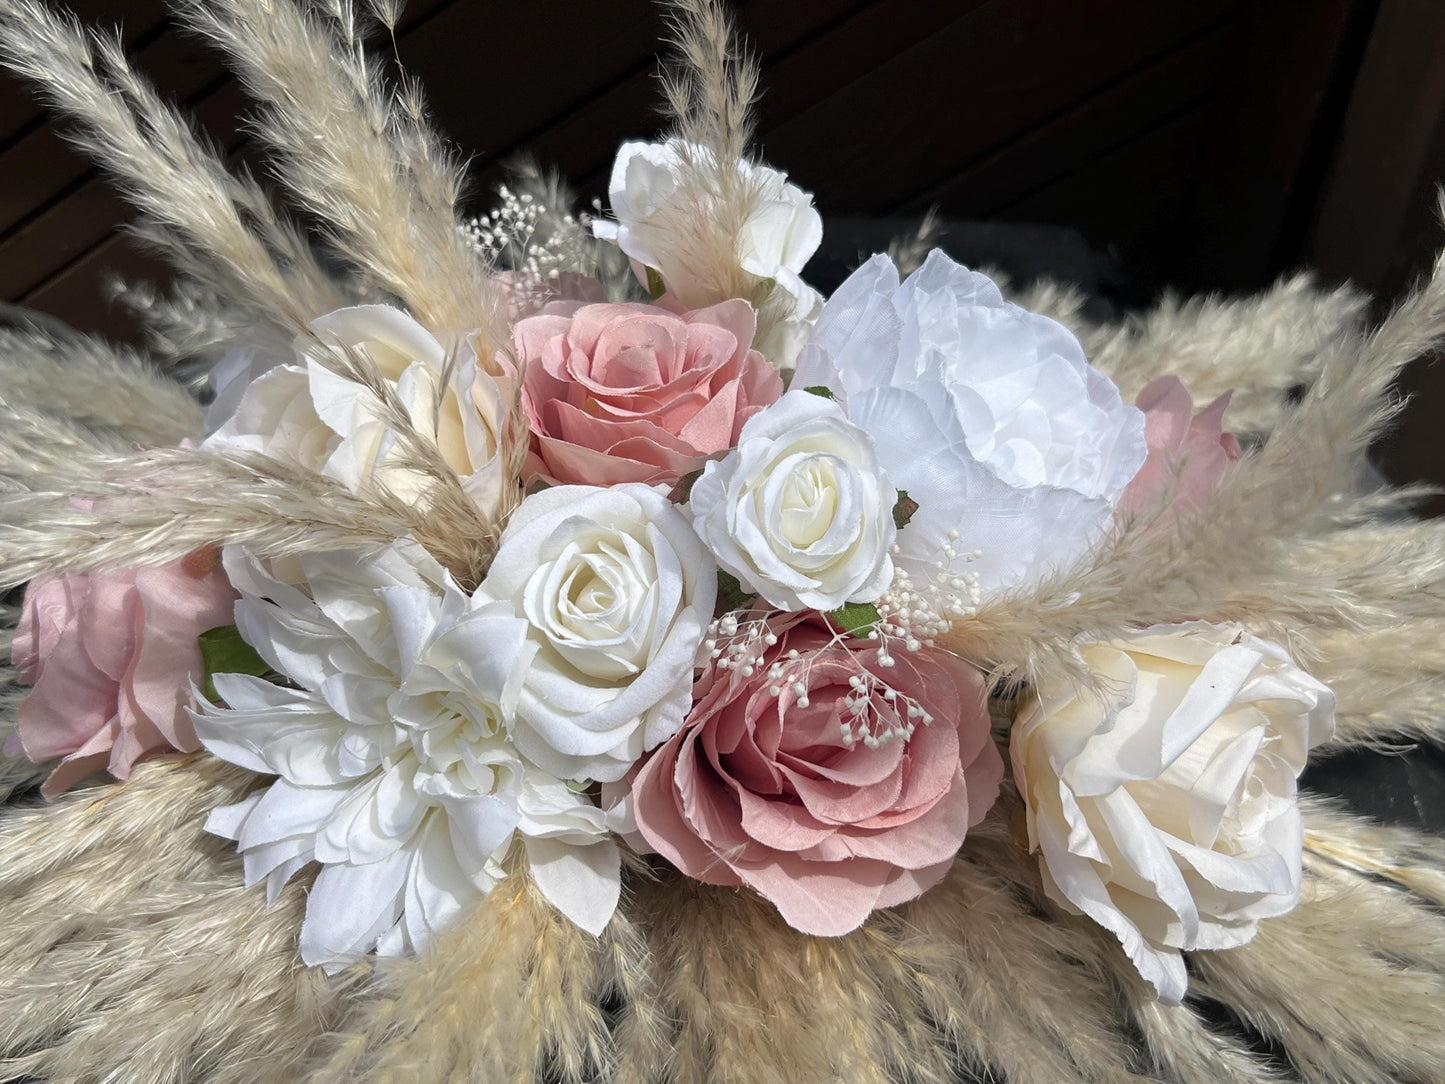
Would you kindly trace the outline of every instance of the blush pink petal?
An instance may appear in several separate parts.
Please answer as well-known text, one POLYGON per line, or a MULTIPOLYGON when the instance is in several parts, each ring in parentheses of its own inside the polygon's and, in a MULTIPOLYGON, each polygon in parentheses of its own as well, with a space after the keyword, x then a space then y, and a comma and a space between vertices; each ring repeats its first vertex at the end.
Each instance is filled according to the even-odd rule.
POLYGON ((1232 394, 1227 392, 1197 414, 1193 413, 1193 399, 1179 378, 1169 375, 1155 380, 1141 392, 1136 403, 1145 413, 1147 459, 1122 495, 1118 508, 1128 514, 1158 514, 1161 522, 1171 522, 1181 515, 1198 511, 1208 500, 1231 464, 1241 456, 1241 448, 1236 435, 1223 431, 1223 418, 1232 394))
POLYGON ((125 779, 136 761, 158 751, 198 749, 187 710, 191 705, 191 685, 204 677, 197 637, 209 629, 232 622, 235 595, 216 560, 194 555, 161 567, 84 574, 34 582, 28 588, 12 652, 33 687, 17 714, 19 744, 26 756, 37 762, 62 758, 42 790, 49 797, 102 767, 125 779))
POLYGON ((788 925, 804 934, 826 937, 843 936, 859 928, 871 912, 877 909, 883 889, 894 876, 894 869, 888 863, 861 859, 852 859, 836 862, 812 862, 781 851, 774 859, 764 863, 738 862, 733 868, 742 881, 772 902, 788 925))

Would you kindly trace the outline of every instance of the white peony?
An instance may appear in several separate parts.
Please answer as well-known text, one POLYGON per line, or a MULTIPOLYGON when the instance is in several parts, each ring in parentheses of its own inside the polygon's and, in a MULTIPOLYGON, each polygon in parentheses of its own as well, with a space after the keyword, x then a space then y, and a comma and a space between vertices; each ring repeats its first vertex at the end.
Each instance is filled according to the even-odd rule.
POLYGON ((874 602, 888 589, 894 575, 890 554, 896 531, 892 512, 899 496, 878 464, 871 436, 850 422, 836 403, 807 391, 791 391, 748 421, 741 430, 737 447, 722 461, 710 461, 690 492, 695 529, 721 565, 745 587, 782 611, 834 610, 849 602, 874 602))
POLYGON ((899 562, 915 580, 937 576, 939 561, 953 573, 971 573, 984 594, 1027 582, 1074 564, 1109 528, 1114 505, 1147 456, 1142 412, 1125 404, 1110 379, 1088 365, 1079 343, 1064 326, 1005 301, 992 281, 936 251, 904 282, 887 256, 875 256, 850 277, 829 300, 800 359, 793 387, 823 385, 839 396, 851 419, 874 436, 880 461, 893 483, 920 506, 909 525, 898 534, 899 562))
POLYGON ((1014 723, 1011 750, 1015 780, 1026 803, 1030 848, 1040 851, 1045 889, 1055 901, 1100 923, 1116 936, 1140 972, 1167 1002, 1181 1001, 1188 982, 1181 951, 1229 948, 1251 940, 1260 919, 1285 913, 1297 904, 1301 877, 1302 826, 1295 785, 1310 750, 1333 734, 1334 698, 1329 689, 1294 666, 1284 648, 1234 627, 1195 623, 1147 628, 1117 641, 1081 645, 1080 653, 1104 693, 1047 687, 1021 706, 1014 723))
POLYGON ((617 781, 645 753, 678 731, 690 706, 695 660, 717 598, 716 567, 682 512, 660 493, 640 483, 608 487, 560 486, 529 495, 512 515, 478 595, 502 601, 527 622, 537 652, 521 689, 514 739, 526 757, 562 778, 617 781))
MULTIPOLYGON (((402 464, 403 452, 382 417, 381 402, 371 390, 333 371, 329 351, 355 351, 367 357, 396 391, 417 430, 431 440, 478 506, 491 513, 499 506, 507 483, 497 451, 505 398, 496 378, 479 368, 473 345, 462 335, 449 347, 401 310, 383 305, 364 305, 338 310, 313 322, 317 342, 297 338, 292 359, 251 379, 229 418, 204 442, 203 447, 254 451, 296 462, 356 489, 375 481, 405 500, 419 500, 427 483, 426 476, 402 464), (449 349, 457 355, 449 368, 449 349)), ((228 400, 235 398, 235 386, 259 364, 247 354, 223 360, 229 379, 221 391, 228 400)))
MULTIPOLYGON (((593 234, 618 245, 630 259, 640 282, 648 286, 648 267, 657 273, 668 291, 685 308, 694 309, 722 301, 698 277, 696 256, 677 245, 679 217, 706 214, 683 191, 684 153, 705 157, 711 152, 673 138, 661 143, 633 141, 623 143, 615 160, 609 186, 609 201, 614 220, 594 219, 593 234)), ((811 194, 788 182, 784 172, 743 160, 737 164, 744 183, 758 190, 751 215, 741 225, 737 239, 737 265, 760 282, 772 282, 791 299, 791 316, 779 322, 758 348, 779 367, 788 368, 822 308, 822 297, 804 282, 800 274, 822 240, 822 220, 813 205, 811 194)))
POLYGON ((205 706, 195 717, 195 730, 207 751, 247 769, 280 777, 267 788, 211 814, 206 828, 238 842, 248 885, 265 879, 270 900, 296 871, 313 859, 323 866, 310 892, 299 945, 304 962, 333 970, 373 948, 383 956, 415 951, 506 875, 503 859, 519 837, 543 895, 578 925, 596 934, 607 924, 619 897, 620 859, 595 804, 522 758, 506 733, 533 647, 522 622, 503 604, 467 597, 417 544, 403 540, 377 553, 311 553, 302 558, 305 591, 272 578, 256 560, 233 546, 223 553, 227 575, 241 594, 235 617, 242 636, 294 689, 240 674, 217 674, 214 684, 228 707, 205 706))

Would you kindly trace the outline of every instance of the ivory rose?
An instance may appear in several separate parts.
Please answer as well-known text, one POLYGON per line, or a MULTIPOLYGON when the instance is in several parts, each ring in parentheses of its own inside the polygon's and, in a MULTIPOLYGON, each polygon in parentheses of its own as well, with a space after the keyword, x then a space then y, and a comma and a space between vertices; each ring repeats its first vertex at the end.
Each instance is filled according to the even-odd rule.
POLYGON ((736 300, 678 315, 650 305, 555 302, 514 326, 514 350, 525 366, 523 402, 534 437, 527 473, 554 483, 616 484, 620 482, 670 483, 701 467, 708 457, 727 451, 748 419, 783 393, 781 377, 752 346, 757 316, 745 301, 736 300))
POLYGON ((148 754, 171 750, 192 751, 199 748, 187 711, 192 702, 192 685, 202 681, 204 670, 197 637, 207 630, 232 623, 236 596, 215 556, 201 551, 162 566, 76 574, 33 581, 27 588, 11 651, 22 682, 36 686, 18 710, 17 729, 5 745, 6 755, 24 755, 36 763, 62 758, 43 786, 42 793, 49 798, 96 771, 108 769, 115 778, 126 779, 134 763, 148 754))
POLYGON ((745 587, 781 610, 833 610, 848 602, 871 602, 879 598, 892 582, 893 568, 889 554, 896 532, 892 511, 899 497, 876 460, 872 438, 848 420, 836 403, 805 391, 792 391, 743 426, 737 448, 720 462, 710 462, 690 493, 695 528, 722 566, 745 587))
POLYGON ((1192 397, 1179 377, 1163 376, 1152 382, 1139 394, 1136 404, 1144 413, 1148 455, 1143 466, 1125 490, 1118 507, 1122 513, 1162 513, 1167 521, 1200 510, 1232 464, 1243 452, 1236 436, 1223 430, 1223 418, 1232 394, 1227 392, 1196 415, 1192 397))
POLYGON ((527 497, 512 515, 478 596, 505 602, 527 622, 536 653, 521 689, 512 736, 521 753, 549 773, 568 779, 617 780, 641 755, 677 731, 691 702, 695 656, 712 616, 717 589, 716 568, 682 512, 663 495, 644 485, 625 484, 608 488, 568 486, 550 488, 527 497))
POLYGON ((1040 852, 1045 890, 1066 909, 1089 916, 1116 936, 1139 971, 1165 1001, 1178 1003, 1185 993, 1187 978, 1181 952, 1238 946, 1254 937, 1259 920, 1290 911, 1297 903, 1301 876, 1302 825, 1295 787, 1310 750, 1333 734, 1334 698, 1329 689, 1296 667, 1284 649, 1236 627, 1195 623, 1147 628, 1115 641, 1083 644, 1079 650, 1096 681, 1091 687, 1046 686, 1019 708, 1010 745, 1015 780, 1026 802, 1029 847, 1040 852))
POLYGON ((871 911, 913 899, 943 878, 965 836, 997 799, 1004 765, 991 736, 983 679, 973 667, 941 651, 898 652, 889 667, 881 666, 875 641, 836 638, 818 620, 774 619, 769 632, 777 641, 757 640, 757 659, 747 666, 708 669, 696 686, 696 702, 682 730, 647 760, 630 785, 604 788, 603 800, 624 830, 630 813, 640 837, 687 875, 711 884, 749 886, 770 900, 790 925, 807 934, 836 937, 857 928, 871 911))
POLYGON ((497 509, 509 484, 497 453, 505 399, 503 382, 479 368, 473 344, 461 333, 444 342, 399 309, 383 305, 361 305, 326 314, 311 324, 317 340, 296 339, 292 359, 257 376, 247 387, 231 417, 204 442, 204 448, 256 451, 313 469, 356 489, 375 481, 405 500, 419 499, 427 482, 426 475, 403 465, 405 453, 386 424, 378 398, 369 389, 336 371, 337 353, 354 352, 368 359, 395 391, 417 431, 433 442, 443 461, 457 473, 467 494, 486 511, 497 509))

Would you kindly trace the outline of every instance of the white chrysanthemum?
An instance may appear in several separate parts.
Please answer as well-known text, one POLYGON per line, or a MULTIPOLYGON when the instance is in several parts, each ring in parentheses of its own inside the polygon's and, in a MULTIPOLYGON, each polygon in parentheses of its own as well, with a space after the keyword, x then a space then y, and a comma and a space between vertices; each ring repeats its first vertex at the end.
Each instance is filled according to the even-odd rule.
POLYGON ((619 895, 619 856, 595 804, 522 758, 508 737, 508 727, 533 648, 525 624, 506 605, 469 599, 417 544, 401 541, 376 554, 332 553, 304 556, 305 590, 277 581, 240 548, 225 550, 225 569, 240 594, 235 617, 244 640, 297 687, 289 688, 240 674, 218 675, 214 681, 228 708, 208 706, 194 718, 197 734, 210 753, 254 771, 280 776, 269 788, 212 813, 206 828, 238 842, 248 885, 265 879, 271 900, 291 875, 313 859, 323 866, 308 896, 300 943, 303 961, 333 969, 372 949, 386 956, 416 950, 506 874, 502 862, 517 836, 522 840, 536 884, 558 909, 591 933, 603 930, 619 895))
POLYGON ((793 386, 826 386, 844 402, 850 418, 874 436, 881 462, 892 483, 920 506, 911 523, 898 534, 898 563, 916 579, 936 574, 935 563, 946 553, 952 571, 974 575, 985 594, 1068 567, 1088 550, 1108 528, 1115 503, 1147 457, 1142 413, 1124 403, 1112 381, 1089 365, 1078 341, 1063 325, 1005 301, 992 281, 936 251, 904 282, 887 256, 875 256, 844 283, 828 302, 800 359, 793 386))
POLYGON ((448 346, 399 309, 383 305, 362 305, 335 311, 312 322, 318 343, 298 339, 286 364, 266 366, 277 357, 274 350, 238 352, 222 360, 223 382, 217 389, 217 403, 235 404, 226 420, 206 440, 202 447, 256 451, 304 465, 355 489, 374 479, 404 499, 418 499, 428 480, 403 463, 404 453, 383 420, 380 401, 369 389, 335 372, 324 352, 328 350, 354 351, 367 357, 395 390, 418 432, 433 440, 443 460, 457 473, 470 497, 485 511, 496 509, 507 486, 498 451, 504 395, 496 379, 480 368, 471 344, 460 340, 449 348, 457 354, 452 365, 448 346))
MULTIPOLYGON (((667 289, 686 309, 715 304, 718 300, 698 278, 695 257, 677 244, 676 230, 668 223, 678 215, 706 214, 706 210, 680 204, 697 196, 684 192, 684 151, 695 156, 709 156, 708 149, 673 139, 662 142, 628 141, 619 148, 609 183, 609 202, 615 220, 593 219, 592 226, 595 236, 616 243, 631 260, 639 280, 648 285, 648 267, 660 275, 667 289)), ((773 329, 767 340, 755 344, 777 366, 788 369, 822 308, 822 297, 802 280, 801 273, 822 240, 822 222, 809 193, 788 181, 785 172, 743 160, 736 165, 745 183, 758 191, 751 214, 738 230, 736 259, 739 267, 760 282, 772 282, 792 299, 792 314, 773 329)))
POLYGON ((1147 628, 1112 641, 1081 644, 1079 651, 1104 692, 1045 685, 1019 708, 1010 745, 1015 780, 1026 803, 1030 848, 1039 850, 1045 890, 1067 909, 1088 915, 1115 935, 1141 973, 1166 1001, 1178 1003, 1188 981, 1181 951, 1230 948, 1251 940, 1261 919, 1285 913, 1297 903, 1301 876, 1302 827, 1295 786, 1310 750, 1334 733, 1334 698, 1328 688, 1296 667, 1285 650, 1238 627, 1195 623, 1147 628))

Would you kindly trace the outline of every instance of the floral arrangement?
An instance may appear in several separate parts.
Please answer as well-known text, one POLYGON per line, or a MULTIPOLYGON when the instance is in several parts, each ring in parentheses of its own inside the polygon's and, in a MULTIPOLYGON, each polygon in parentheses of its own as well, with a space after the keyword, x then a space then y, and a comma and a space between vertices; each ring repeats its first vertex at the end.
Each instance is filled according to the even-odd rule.
MULTIPOLYGON (((351 7, 225 1, 183 6, 180 16, 228 50, 266 107, 256 123, 288 185, 354 273, 339 277, 250 182, 224 173, 126 66, 118 47, 27 1, 0 18, 3 53, 73 116, 140 205, 194 292, 146 309, 181 358, 203 358, 205 412, 179 382, 135 367, 110 380, 124 392, 72 426, 27 416, 65 471, 6 469, 0 568, 7 584, 28 582, 10 649, 22 695, 5 754, 47 766, 46 798, 99 773, 134 784, 144 760, 182 776, 228 765, 233 787, 197 800, 191 826, 235 843, 232 873, 276 909, 307 885, 282 940, 299 946, 299 967, 353 973, 368 957, 426 957, 521 883, 581 935, 604 945, 652 880, 673 876, 762 901, 798 937, 845 939, 957 878, 978 832, 1061 931, 1095 923, 1141 1018, 1180 1004, 1191 987, 1185 957, 1241 948, 1300 904, 1310 862, 1332 846, 1308 829, 1296 783, 1312 752, 1362 730, 1358 671, 1340 663, 1340 637, 1384 636, 1406 615, 1438 628, 1439 546, 1383 536, 1391 495, 1350 496, 1339 480, 1381 420, 1380 395, 1442 305, 1438 282, 1338 364, 1303 347, 1288 373, 1141 356, 1148 338, 1092 335, 1055 294, 1027 306, 939 250, 873 256, 826 299, 804 277, 824 227, 810 194, 746 154, 746 109, 755 78, 711 1, 678 6, 682 62, 666 83, 678 130, 619 149, 604 210, 578 216, 555 184, 524 175, 482 219, 457 220, 456 171, 411 97, 383 98, 351 7)), ((36 447, 11 411, 3 447, 36 447)), ((982 908, 987 890, 949 896, 982 908)))

